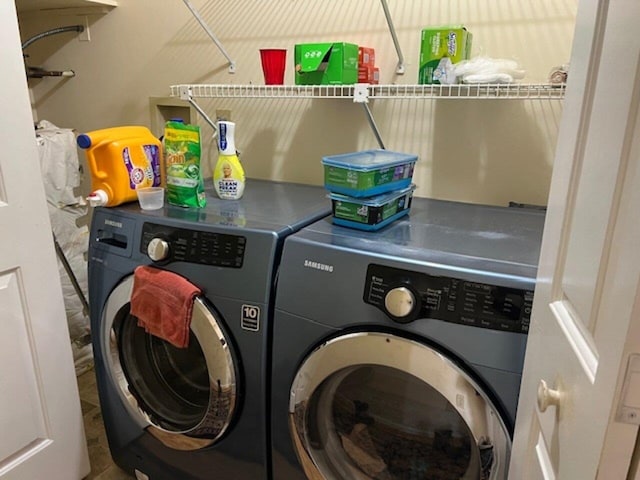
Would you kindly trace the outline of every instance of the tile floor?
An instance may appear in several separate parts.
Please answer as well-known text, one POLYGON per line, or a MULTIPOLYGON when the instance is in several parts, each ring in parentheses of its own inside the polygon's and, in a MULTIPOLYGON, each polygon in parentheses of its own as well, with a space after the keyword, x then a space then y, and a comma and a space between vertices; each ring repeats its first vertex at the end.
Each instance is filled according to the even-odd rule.
POLYGON ((115 465, 110 455, 99 403, 94 369, 90 369, 77 377, 86 437, 91 467, 91 472, 84 480, 129 480, 135 478, 115 465))

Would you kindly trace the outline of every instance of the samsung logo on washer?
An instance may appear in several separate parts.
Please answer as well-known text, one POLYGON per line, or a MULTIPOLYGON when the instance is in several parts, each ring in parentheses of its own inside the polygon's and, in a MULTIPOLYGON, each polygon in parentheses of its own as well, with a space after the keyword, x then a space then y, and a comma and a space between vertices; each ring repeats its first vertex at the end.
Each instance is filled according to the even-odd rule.
POLYGON ((324 271, 331 273, 332 273, 334 269, 333 265, 329 265, 309 260, 305 260, 304 263, 304 267, 308 268, 312 268, 317 270, 324 271))
POLYGON ((124 225, 120 222, 115 221, 107 219, 105 219, 104 222, 104 224, 118 228, 122 228, 123 226, 124 225))

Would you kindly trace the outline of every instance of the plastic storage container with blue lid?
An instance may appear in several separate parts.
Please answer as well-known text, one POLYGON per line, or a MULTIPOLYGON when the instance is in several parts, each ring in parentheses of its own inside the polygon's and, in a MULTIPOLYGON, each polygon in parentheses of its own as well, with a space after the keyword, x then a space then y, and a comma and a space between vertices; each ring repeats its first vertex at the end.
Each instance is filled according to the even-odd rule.
POLYGON ((409 187, 389 193, 367 198, 356 198, 334 193, 328 194, 332 201, 333 223, 339 225, 367 231, 376 231, 409 213, 415 185, 410 185, 409 187))
POLYGON ((396 152, 385 150, 367 150, 358 152, 323 157, 322 162, 324 169, 324 180, 325 188, 331 192, 359 198, 377 195, 405 188, 411 185, 415 163, 418 159, 417 155, 396 152))

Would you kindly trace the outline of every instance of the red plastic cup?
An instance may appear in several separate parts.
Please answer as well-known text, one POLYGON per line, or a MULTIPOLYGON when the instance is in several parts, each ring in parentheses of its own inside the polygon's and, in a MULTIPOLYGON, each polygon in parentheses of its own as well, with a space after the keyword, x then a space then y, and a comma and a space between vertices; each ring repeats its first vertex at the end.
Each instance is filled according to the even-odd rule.
POLYGON ((286 49, 260 49, 261 61, 266 85, 282 85, 284 82, 284 78, 286 58, 286 49))

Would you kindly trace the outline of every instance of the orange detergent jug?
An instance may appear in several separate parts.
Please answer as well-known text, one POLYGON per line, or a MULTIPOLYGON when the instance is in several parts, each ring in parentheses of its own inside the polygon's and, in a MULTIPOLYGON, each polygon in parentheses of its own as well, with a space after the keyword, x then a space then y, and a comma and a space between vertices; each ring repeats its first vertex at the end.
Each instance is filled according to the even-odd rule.
POLYGON ((161 142, 144 126, 123 126, 92 131, 79 135, 77 139, 77 145, 85 150, 87 162, 92 176, 92 192, 87 198, 91 206, 113 206, 137 200, 136 187, 160 186, 164 184, 164 169, 161 142))

